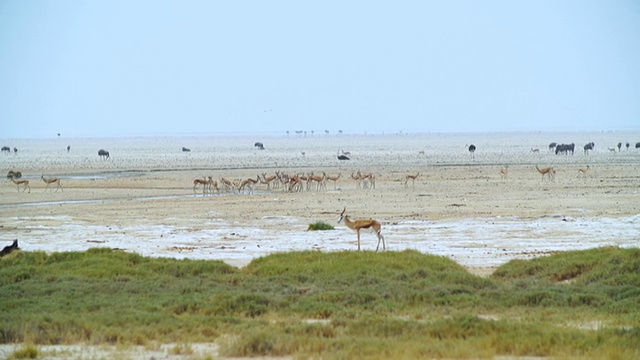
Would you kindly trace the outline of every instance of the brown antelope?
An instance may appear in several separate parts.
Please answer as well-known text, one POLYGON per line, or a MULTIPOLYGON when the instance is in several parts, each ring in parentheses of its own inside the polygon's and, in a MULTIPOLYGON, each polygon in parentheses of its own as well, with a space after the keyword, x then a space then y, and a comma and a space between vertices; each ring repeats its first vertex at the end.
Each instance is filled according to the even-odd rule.
POLYGON ((233 191, 234 187, 233 182, 223 177, 221 179, 221 183, 223 188, 225 191, 226 192, 233 191))
POLYGON ((553 180, 554 177, 556 172, 554 168, 550 167, 540 168, 536 165, 536 169, 542 176, 542 180, 543 182, 546 176, 547 178, 548 176, 549 180, 553 180))
POLYGON ((412 188, 416 187, 415 186, 415 182, 416 178, 421 174, 419 172, 415 174, 417 175, 410 175, 412 174, 406 175, 404 185, 406 189, 408 186, 408 181, 411 180, 412 180, 412 188))
MULTIPOLYGON (((266 173, 263 173, 262 176, 261 184, 266 184, 268 189, 272 188, 271 187, 271 182, 277 179, 277 175, 272 175, 268 177, 267 178, 266 173)), ((274 189, 277 185, 277 181, 275 181, 274 184, 274 189)))
POLYGON ((356 188, 358 188, 358 189, 362 187, 362 182, 363 180, 361 175, 359 171, 357 172, 359 173, 353 173, 351 174, 351 178, 356 181, 356 188))
POLYGON ((500 170, 501 178, 501 179, 503 182, 508 180, 508 166, 506 166, 500 170))
POLYGON ((244 179, 246 180, 241 181, 238 187, 238 192, 244 193, 244 189, 246 188, 248 189, 248 193, 253 193, 254 188, 255 184, 257 184, 260 180, 258 175, 256 179, 250 178, 244 179))
POLYGON ((357 232, 357 250, 360 251, 360 229, 372 228, 375 232, 378 238, 378 243, 376 249, 377 252, 381 241, 383 245, 383 250, 386 250, 386 246, 384 237, 381 233, 381 224, 377 221, 372 219, 360 220, 351 221, 348 215, 345 215, 346 207, 345 207, 340 215, 338 222, 339 224, 343 219, 347 227, 357 232))
POLYGON ((302 178, 296 175, 291 175, 293 176, 288 176, 285 183, 289 185, 286 187, 283 186, 283 190, 284 188, 290 192, 297 191, 297 192, 302 191, 303 186, 302 182, 302 178))
POLYGON ((590 169, 589 165, 587 165, 586 168, 579 168, 578 173, 579 171, 579 177, 585 177, 585 179, 587 175, 586 175, 587 173, 590 169))
POLYGON ((365 189, 370 187, 373 189, 375 189, 375 175, 371 174, 373 173, 369 173, 367 174, 363 174, 361 175, 363 180, 363 188, 365 188, 365 189))
POLYGON ((211 176, 209 176, 204 179, 194 179, 193 182, 194 186, 193 187, 194 194, 196 191, 196 189, 198 185, 202 185, 203 189, 203 194, 206 193, 207 189, 210 189, 211 185, 213 181, 211 176))
POLYGON ((316 185, 316 191, 319 191, 324 188, 326 191, 325 178, 324 174, 323 172, 323 176, 314 175, 312 174, 308 176, 307 190, 311 190, 310 189, 315 182, 316 185))
POLYGON ((323 174, 326 180, 333 181, 334 186, 334 190, 336 190, 336 186, 337 182, 341 176, 341 173, 340 173, 336 176, 330 176, 326 175, 323 171, 323 174))
POLYGON ((60 189, 63 191, 63 186, 62 188, 61 182, 59 178, 44 178, 43 174, 41 177, 41 179, 46 183, 45 192, 50 185, 55 183, 57 184, 56 191, 57 192, 59 188, 60 189))
POLYGON ((14 177, 11 177, 11 181, 17 185, 17 189, 19 193, 19 189, 20 185, 23 185, 23 192, 28 188, 30 194, 30 191, 29 180, 23 179, 16 180, 14 177))

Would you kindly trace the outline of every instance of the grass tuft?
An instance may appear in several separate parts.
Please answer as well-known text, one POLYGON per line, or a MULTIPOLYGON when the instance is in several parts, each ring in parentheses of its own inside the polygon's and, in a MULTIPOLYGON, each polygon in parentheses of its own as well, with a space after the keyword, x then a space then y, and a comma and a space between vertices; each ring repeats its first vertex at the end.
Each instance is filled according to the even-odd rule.
POLYGON ((35 345, 31 344, 25 344, 22 348, 15 351, 8 356, 7 360, 30 359, 37 359, 41 354, 39 349, 35 345))
POLYGON ((334 226, 331 225, 327 223, 320 221, 310 224, 307 230, 309 231, 324 230, 335 230, 334 226))

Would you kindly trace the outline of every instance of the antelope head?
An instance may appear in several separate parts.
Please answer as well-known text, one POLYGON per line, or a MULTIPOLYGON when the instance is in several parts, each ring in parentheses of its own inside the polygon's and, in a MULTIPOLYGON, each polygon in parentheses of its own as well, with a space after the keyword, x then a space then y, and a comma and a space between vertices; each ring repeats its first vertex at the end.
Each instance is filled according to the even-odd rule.
POLYGON ((344 218, 346 216, 344 215, 346 210, 346 207, 345 207, 340 215, 340 217, 338 221, 339 224, 344 218))

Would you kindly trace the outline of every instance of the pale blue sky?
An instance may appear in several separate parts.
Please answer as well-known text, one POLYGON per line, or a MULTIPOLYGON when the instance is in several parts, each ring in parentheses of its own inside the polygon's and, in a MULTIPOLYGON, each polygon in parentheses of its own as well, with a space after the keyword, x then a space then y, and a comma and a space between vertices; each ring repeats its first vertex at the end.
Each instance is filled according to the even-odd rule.
POLYGON ((409 132, 640 130, 640 1, 632 1, 302 1, 54 1, 0 0, 0 138, 25 138, 95 136, 239 133, 281 133, 298 130, 354 133, 409 132))

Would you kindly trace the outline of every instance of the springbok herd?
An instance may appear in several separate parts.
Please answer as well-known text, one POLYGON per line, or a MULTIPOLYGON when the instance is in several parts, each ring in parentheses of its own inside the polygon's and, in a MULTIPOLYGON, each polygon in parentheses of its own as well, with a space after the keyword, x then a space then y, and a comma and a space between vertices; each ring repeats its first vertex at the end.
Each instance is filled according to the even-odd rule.
MULTIPOLYGON (((275 174, 269 176, 265 173, 259 174, 254 178, 236 179, 232 180, 222 177, 218 180, 214 180, 211 176, 207 176, 193 180, 193 188, 194 194, 200 186, 204 194, 209 193, 232 193, 236 194, 251 193, 259 186, 264 186, 267 190, 275 189, 279 189, 290 192, 313 191, 327 191, 327 182, 333 182, 333 190, 337 189, 337 182, 342 176, 341 172, 336 175, 328 175, 324 172, 320 175, 316 175, 312 172, 307 174, 302 173, 292 174, 276 171, 275 174)), ((350 178, 355 181, 356 187, 364 189, 375 188, 375 175, 371 173, 364 173, 358 171, 351 174, 350 178)))
MULTIPOLYGON (((276 170, 275 174, 269 176, 265 173, 259 174, 254 178, 236 179, 231 180, 224 177, 215 180, 211 175, 193 179, 193 190, 195 194, 200 188, 204 194, 224 193, 243 194, 250 194, 261 185, 268 190, 281 190, 285 192, 318 191, 327 191, 327 183, 332 182, 333 190, 339 189, 337 182, 342 179, 355 183, 355 189, 376 189, 376 176, 370 172, 364 173, 359 170, 344 178, 340 172, 336 175, 328 175, 324 172, 320 175, 316 175, 312 172, 308 173, 287 174, 276 170)), ((541 182, 555 182, 557 171, 555 167, 541 167, 537 165, 533 168, 541 175, 541 182)), ((405 188, 414 187, 416 179, 420 176, 420 172, 404 175, 403 183, 405 188)), ((577 178, 585 180, 591 166, 577 168, 577 178)), ((501 168, 498 174, 503 182, 508 181, 509 172, 508 165, 501 168)))
MULTIPOLYGON (((261 186, 268 190, 281 190, 285 192, 319 191, 328 191, 327 183, 331 182, 334 191, 338 189, 338 181, 342 179, 355 183, 356 189, 376 189, 376 176, 370 172, 364 173, 358 170, 345 177, 340 172, 336 175, 329 175, 324 172, 320 175, 316 175, 312 172, 289 174, 277 170, 273 175, 259 174, 254 178, 230 179, 223 177, 214 180, 212 176, 205 176, 192 181, 194 194, 201 188, 203 194, 225 193, 236 194, 252 194, 254 190, 261 186)), ((21 173, 10 171, 6 177, 16 185, 19 193, 22 187, 22 192, 31 192, 30 181, 21 177, 21 173)), ((536 165, 535 169, 541 176, 541 181, 554 182, 558 170, 554 167, 545 167, 541 168, 536 165)), ((41 180, 46 184, 45 192, 51 185, 55 186, 55 191, 64 191, 60 178, 47 178, 42 175, 41 180)), ((420 171, 415 174, 407 174, 404 178, 404 187, 408 188, 410 183, 412 188, 415 187, 415 181, 420 175, 420 171)), ((500 169, 498 174, 503 182, 508 181, 509 173, 508 165, 500 169)), ((578 169, 577 174, 578 178, 586 178, 590 169, 590 165, 578 169)))

